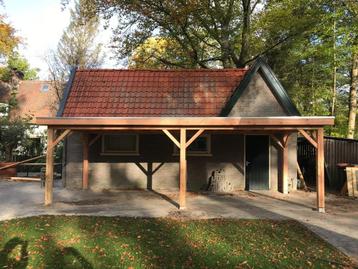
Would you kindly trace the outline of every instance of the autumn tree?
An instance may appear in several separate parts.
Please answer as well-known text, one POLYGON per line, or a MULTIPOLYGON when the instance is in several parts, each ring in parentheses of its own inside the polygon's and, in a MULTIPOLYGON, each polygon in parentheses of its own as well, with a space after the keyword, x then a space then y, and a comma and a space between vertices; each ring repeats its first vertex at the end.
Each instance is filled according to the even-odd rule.
POLYGON ((21 78, 24 80, 31 80, 38 79, 38 71, 40 71, 36 68, 32 68, 29 63, 27 59, 26 59, 17 52, 14 52, 13 54, 8 57, 6 66, 0 68, 0 79, 1 81, 6 82, 10 81, 10 80, 13 75, 13 71, 15 71, 21 73, 21 78))
POLYGON ((63 92, 64 86, 69 77, 70 71, 72 67, 87 68, 93 68, 98 67, 102 64, 104 57, 102 50, 102 44, 98 43, 96 38, 98 33, 99 24, 99 20, 98 16, 94 16, 89 19, 84 15, 84 0, 77 0, 75 4, 74 8, 70 10, 71 15, 69 26, 65 29, 59 42, 56 51, 52 51, 47 57, 47 61, 49 69, 49 77, 55 88, 59 100, 61 100, 63 92))
POLYGON ((175 42, 187 59, 185 63, 179 61, 174 57, 164 59, 167 66, 194 67, 209 68, 213 66, 232 67, 243 67, 259 55, 274 48, 307 30, 313 25, 319 21, 319 14, 311 16, 317 1, 271 1, 249 0, 205 0, 201 1, 193 0, 180 1, 176 0, 164 1, 151 0, 135 1, 120 0, 116 1, 96 0, 84 0, 87 10, 87 15, 94 11, 101 14, 107 19, 115 15, 119 20, 118 27, 114 30, 112 44, 116 51, 119 58, 127 58, 150 37, 167 38, 175 42), (282 12, 282 19, 285 23, 269 39, 265 39, 265 32, 258 28, 263 17, 270 10, 271 2, 285 2, 280 7, 290 12, 282 12), (292 22, 292 17, 297 18, 292 22), (287 6, 292 7, 289 11, 287 6))
POLYGON ((137 47, 129 58, 128 65, 129 68, 151 68, 156 69, 179 68, 183 65, 187 64, 190 60, 185 53, 184 54, 175 40, 169 38, 159 37, 150 37, 141 45, 137 47), (176 61, 177 65, 172 65, 171 63, 174 63, 173 58, 176 61), (171 59, 170 64, 167 59, 171 59))
MULTIPOLYGON (((4 15, 0 15, 0 61, 1 65, 0 70, 0 102, 6 102, 6 99, 9 95, 9 93, 13 87, 9 83, 11 76, 12 71, 9 62, 9 57, 15 53, 15 50, 19 44, 21 40, 16 34, 16 30, 11 24, 6 22, 6 19, 4 15)), ((4 4, 0 0, 0 5, 4 4)))
POLYGON ((6 19, 4 15, 0 15, 0 61, 5 62, 6 62, 8 56, 12 54, 15 48, 17 47, 21 40, 20 39, 16 34, 16 32, 13 26, 5 21, 5 19, 6 19))
POLYGON ((6 22, 4 16, 0 16, 0 58, 2 65, 0 68, 0 101, 2 105, 0 109, 0 161, 11 161, 13 156, 13 151, 20 145, 24 145, 29 139, 28 132, 31 128, 29 122, 30 118, 26 116, 11 116, 11 110, 16 108, 17 104, 16 95, 19 82, 23 79, 33 79, 37 77, 37 70, 30 67, 28 61, 19 54, 16 49, 21 40, 16 34, 14 27, 10 24, 6 22))

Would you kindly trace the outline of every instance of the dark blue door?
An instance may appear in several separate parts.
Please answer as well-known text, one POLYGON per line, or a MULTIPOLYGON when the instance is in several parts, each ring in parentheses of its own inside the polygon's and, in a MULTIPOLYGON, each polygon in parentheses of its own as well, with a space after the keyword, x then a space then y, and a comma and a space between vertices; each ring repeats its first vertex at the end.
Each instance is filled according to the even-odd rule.
POLYGON ((246 190, 269 190, 269 136, 263 135, 247 135, 246 138, 246 190))

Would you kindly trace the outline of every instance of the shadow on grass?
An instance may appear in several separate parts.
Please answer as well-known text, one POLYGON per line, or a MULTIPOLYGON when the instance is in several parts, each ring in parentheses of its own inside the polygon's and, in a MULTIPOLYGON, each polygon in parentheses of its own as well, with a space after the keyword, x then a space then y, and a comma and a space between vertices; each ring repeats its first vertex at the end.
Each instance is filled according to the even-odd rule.
POLYGON ((15 237, 8 241, 0 252, 0 268, 15 268, 19 269, 26 268, 28 264, 28 253, 27 249, 28 245, 28 242, 20 239, 21 238, 15 237), (20 249, 19 253, 15 253, 16 249, 20 245, 20 249))
POLYGON ((55 261, 56 261, 57 268, 70 268, 74 267, 75 268, 92 269, 93 267, 81 254, 79 251, 72 247, 66 247, 62 249, 58 249, 55 251, 55 255, 53 259, 55 261), (73 265, 76 264, 76 266, 73 265))

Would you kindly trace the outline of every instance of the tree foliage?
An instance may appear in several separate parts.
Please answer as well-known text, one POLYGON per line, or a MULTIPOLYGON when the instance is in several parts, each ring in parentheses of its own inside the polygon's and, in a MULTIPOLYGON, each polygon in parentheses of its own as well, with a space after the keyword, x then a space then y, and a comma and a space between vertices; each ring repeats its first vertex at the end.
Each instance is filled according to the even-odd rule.
POLYGON ((12 54, 15 48, 17 47, 21 40, 20 39, 16 34, 15 28, 10 24, 5 21, 5 17, 4 15, 0 15, 0 60, 2 61, 6 60, 7 57, 12 54))
POLYGON ((185 53, 182 52, 178 43, 174 40, 169 38, 159 37, 152 37, 147 39, 144 43, 137 47, 129 59, 129 68, 150 68, 157 69, 178 68, 183 65, 187 64, 190 60, 185 53), (178 64, 174 66, 168 66, 168 60, 169 58, 172 64, 174 61, 178 64))
POLYGON ((38 69, 34 68, 31 68, 31 67, 28 61, 17 52, 15 52, 7 58, 7 65, 4 67, 0 68, 0 80, 4 82, 9 82, 11 79, 13 75, 13 71, 15 71, 19 72, 24 80, 31 80, 38 79, 38 69))
POLYGON ((174 40, 188 59, 187 63, 178 62, 175 58, 166 58, 166 65, 171 66, 210 68, 214 66, 233 67, 242 67, 259 55, 304 32, 309 30, 310 26, 319 21, 319 16, 311 16, 317 1, 283 1, 283 4, 279 5, 280 1, 240 0, 175 0, 165 1, 149 0, 137 1, 119 0, 115 1, 97 0, 85 0, 90 15, 94 10, 104 15, 107 19, 115 15, 119 20, 118 27, 114 30, 113 43, 119 57, 123 58, 130 57, 137 47, 141 45, 149 38, 155 36, 174 40), (274 9, 272 3, 281 8, 285 25, 275 29, 275 34, 268 36, 262 25, 269 25, 274 17, 266 16, 268 12, 274 9), (293 14, 297 20, 292 22, 293 14))
POLYGON ((50 53, 47 58, 49 69, 50 78, 57 92, 58 99, 60 100, 62 96, 64 85, 68 79, 71 68, 75 66, 81 68, 93 68, 98 67, 102 64, 104 57, 102 50, 102 44, 98 43, 96 39, 98 33, 99 21, 98 16, 94 16, 88 19, 84 14, 84 0, 77 0, 73 9, 71 9, 71 16, 69 25, 64 31, 57 47, 57 50, 50 53))
POLYGON ((28 61, 17 52, 16 49, 21 40, 16 34, 15 30, 11 24, 5 22, 4 16, 0 16, 0 59, 3 65, 0 68, 0 136, 0 161, 11 161, 15 149, 19 149, 20 146, 24 147, 31 141, 29 135, 32 128, 29 123, 31 117, 25 116, 15 116, 10 112, 17 107, 17 101, 16 96, 19 83, 22 79, 28 80, 37 78, 37 70, 30 67, 28 61))
MULTIPOLYGON (((348 132, 349 98, 349 91, 352 75, 351 71, 354 48, 354 43, 357 37, 358 29, 357 16, 350 10, 349 5, 356 7, 357 4, 348 1, 334 0, 336 1, 320 2, 317 8, 320 13, 320 23, 313 26, 308 34, 299 36, 284 44, 280 48, 268 52, 266 55, 270 65, 272 66, 302 114, 307 115, 332 115, 336 117, 335 127, 327 129, 329 134, 337 136, 347 136, 348 132)), ((355 135, 357 138, 357 130, 355 135)))
POLYGON ((29 135, 32 128, 29 122, 29 118, 23 117, 16 117, 0 116, 0 152, 5 152, 1 159, 3 158, 3 161, 12 161, 13 152, 20 146, 24 146, 30 142, 30 138, 29 135))

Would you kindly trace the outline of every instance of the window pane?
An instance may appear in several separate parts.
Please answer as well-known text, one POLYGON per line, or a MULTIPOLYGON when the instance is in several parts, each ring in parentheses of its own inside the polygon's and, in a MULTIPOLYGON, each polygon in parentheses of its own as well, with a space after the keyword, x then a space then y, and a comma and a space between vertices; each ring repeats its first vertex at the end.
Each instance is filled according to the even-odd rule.
POLYGON ((45 84, 43 85, 42 86, 41 91, 44 92, 48 92, 49 88, 49 85, 45 84))
POLYGON ((122 152, 120 151, 127 152, 135 152, 137 148, 136 149, 137 143, 137 136, 135 135, 105 135, 104 138, 104 151, 111 152, 122 152))

